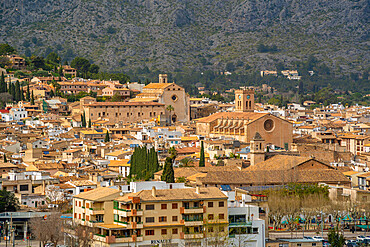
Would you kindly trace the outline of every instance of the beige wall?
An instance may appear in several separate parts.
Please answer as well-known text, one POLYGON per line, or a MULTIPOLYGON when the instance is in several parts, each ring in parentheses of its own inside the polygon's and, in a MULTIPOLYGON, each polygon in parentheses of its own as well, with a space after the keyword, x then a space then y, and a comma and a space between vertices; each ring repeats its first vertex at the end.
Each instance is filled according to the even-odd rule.
MULTIPOLYGON (((164 103, 166 106, 171 105, 174 107, 174 112, 171 112, 172 116, 175 113, 177 117, 177 121, 189 121, 189 107, 188 100, 189 100, 185 92, 184 88, 181 87, 175 84, 172 84, 172 85, 166 88, 163 93, 161 99, 161 103, 164 103), (173 96, 177 96, 175 100, 172 99, 173 96)), ((166 111, 167 116, 169 116, 169 112, 166 111)))
POLYGON ((107 119, 112 123, 117 123, 121 121, 124 123, 130 123, 139 121, 144 120, 150 120, 156 117, 161 114, 165 114, 165 109, 163 105, 156 105, 152 106, 140 105, 139 104, 135 106, 119 106, 121 105, 113 106, 97 106, 96 108, 92 106, 85 106, 85 109, 87 121, 92 120, 97 120, 99 117, 107 119))

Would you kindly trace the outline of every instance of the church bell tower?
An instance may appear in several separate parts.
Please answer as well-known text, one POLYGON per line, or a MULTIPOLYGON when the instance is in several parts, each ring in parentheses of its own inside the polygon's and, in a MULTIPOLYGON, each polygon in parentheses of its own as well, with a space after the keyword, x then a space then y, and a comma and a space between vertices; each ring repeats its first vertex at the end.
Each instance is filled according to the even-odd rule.
POLYGON ((245 88, 245 87, 238 90, 235 90, 235 111, 238 112, 253 112, 254 110, 254 89, 245 88))

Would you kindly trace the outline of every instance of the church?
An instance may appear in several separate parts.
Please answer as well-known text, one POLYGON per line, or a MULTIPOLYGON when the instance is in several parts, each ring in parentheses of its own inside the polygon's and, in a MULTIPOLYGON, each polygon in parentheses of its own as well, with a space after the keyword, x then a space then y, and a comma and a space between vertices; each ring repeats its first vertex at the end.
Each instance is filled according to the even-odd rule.
POLYGON ((167 74, 159 74, 159 83, 151 83, 147 85, 143 88, 142 93, 138 94, 135 98, 131 99, 130 102, 155 102, 160 103, 165 105, 165 111, 164 111, 166 119, 171 119, 171 123, 180 122, 185 122, 189 121, 189 98, 186 93, 184 88, 174 83, 168 83, 167 74), (174 108, 171 112, 166 109, 170 105, 174 108))
POLYGON ((196 130, 198 135, 202 135, 213 138, 222 137, 231 137, 246 143, 250 143, 257 131, 265 141, 265 143, 289 150, 290 146, 293 141, 293 124, 286 120, 268 113, 262 113, 254 112, 254 90, 252 89, 243 88, 235 91, 235 112, 218 112, 207 117, 196 120, 196 130))

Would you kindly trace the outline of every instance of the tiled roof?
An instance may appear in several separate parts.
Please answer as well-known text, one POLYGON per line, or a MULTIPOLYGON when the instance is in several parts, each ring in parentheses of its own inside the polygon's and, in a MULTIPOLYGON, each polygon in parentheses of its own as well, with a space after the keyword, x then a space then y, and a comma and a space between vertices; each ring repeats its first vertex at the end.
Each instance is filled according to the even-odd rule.
POLYGON ((163 89, 173 84, 171 83, 151 83, 147 85, 143 88, 146 89, 163 89))
POLYGON ((227 118, 231 119, 232 117, 233 119, 246 120, 253 121, 258 119, 266 115, 270 115, 268 113, 264 113, 246 112, 220 112, 211 115, 207 117, 202 118, 195 120, 198 122, 207 123, 212 122, 218 119, 222 118, 226 119, 227 118))
MULTIPOLYGON (((291 169, 300 165, 301 164, 313 159, 314 158, 297 156, 283 155, 276 155, 262 162, 256 164, 245 169, 246 171, 265 170, 286 170, 291 169)), ((331 168, 329 165, 324 164, 328 169, 331 168)))
POLYGON ((94 201, 105 200, 112 200, 119 195, 120 191, 120 190, 110 188, 106 187, 101 187, 85 192, 79 194, 74 197, 77 198, 94 201))
POLYGON ((165 104, 154 102, 93 102, 95 103, 85 104, 86 107, 97 106, 162 106, 165 104))
POLYGON ((118 201, 126 201, 130 200, 129 197, 140 197, 141 201, 145 202, 156 201, 167 201, 188 200, 192 200, 197 199, 201 200, 208 199, 227 199, 227 196, 222 193, 218 188, 214 187, 207 188, 199 188, 201 193, 197 194, 196 192, 196 188, 171 189, 162 189, 156 190, 156 194, 155 198, 152 194, 152 190, 143 190, 139 192, 135 193, 131 193, 124 196, 116 199, 118 201))

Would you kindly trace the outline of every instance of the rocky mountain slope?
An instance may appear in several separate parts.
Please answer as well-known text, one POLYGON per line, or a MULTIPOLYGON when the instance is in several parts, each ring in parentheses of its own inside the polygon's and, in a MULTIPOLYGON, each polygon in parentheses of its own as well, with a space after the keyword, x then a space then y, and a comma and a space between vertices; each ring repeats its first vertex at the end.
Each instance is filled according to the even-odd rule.
POLYGON ((178 69, 188 68, 223 70, 230 61, 240 70, 249 69, 273 69, 278 62, 290 65, 296 60, 304 59, 311 54, 324 61, 336 72, 362 71, 368 67, 369 59, 369 0, 201 0, 9 0, 0 2, 0 42, 8 42, 22 53, 42 54, 55 50, 65 59, 70 59, 77 55, 87 57, 105 69, 115 71, 146 66, 162 70, 171 71, 178 69), (268 47, 277 45, 277 51, 259 52, 257 48, 260 43, 268 47))

